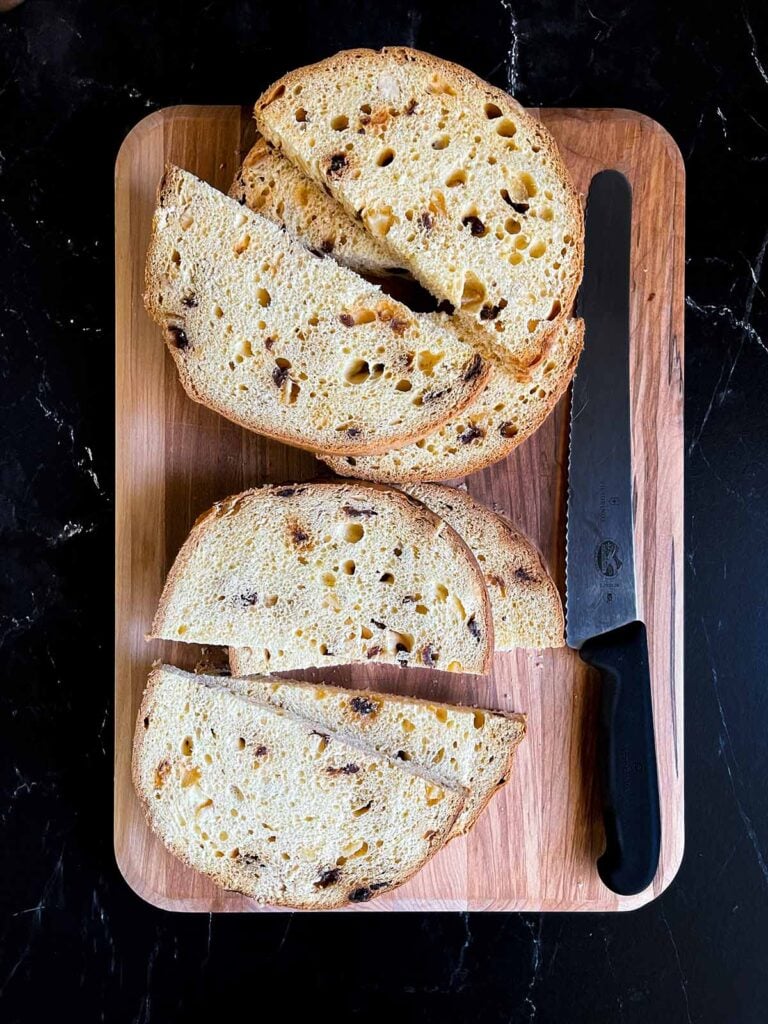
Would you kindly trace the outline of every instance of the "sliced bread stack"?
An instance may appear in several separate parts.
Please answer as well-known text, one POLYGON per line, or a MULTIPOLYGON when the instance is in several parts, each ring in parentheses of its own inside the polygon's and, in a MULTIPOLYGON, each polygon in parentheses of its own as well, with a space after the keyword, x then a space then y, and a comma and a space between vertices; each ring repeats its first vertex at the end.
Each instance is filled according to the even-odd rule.
POLYGON ((350 902, 364 902, 405 882, 447 840, 467 800, 467 791, 459 784, 448 786, 435 781, 434 774, 388 756, 354 738, 341 737, 311 721, 221 687, 216 679, 195 676, 164 666, 153 671, 139 711, 132 760, 133 779, 151 827, 173 854, 225 887, 272 905, 326 910, 350 902))
POLYGON ((469 830, 491 798, 509 778, 516 749, 525 734, 525 716, 329 686, 266 678, 243 680, 193 675, 167 665, 153 669, 138 713, 132 760, 133 779, 150 825, 173 854, 225 887, 266 903, 305 909, 328 909, 348 903, 365 902, 404 883, 449 839, 469 830))
POLYGON ((181 169, 169 167, 160 188, 147 267, 146 306, 161 326, 187 395, 251 430, 316 452, 342 475, 399 483, 445 479, 475 471, 506 455, 541 425, 569 383, 582 345, 583 326, 569 319, 583 264, 583 219, 580 203, 550 135, 511 98, 458 66, 405 47, 350 51, 285 76, 256 101, 255 116, 261 134, 239 172, 227 198, 181 169), (452 316, 414 313, 359 275, 378 278, 404 273, 422 283, 452 316))
POLYGON ((152 628, 153 638, 229 646, 232 670, 237 675, 360 662, 379 663, 479 674, 489 672, 493 650, 492 610, 483 574, 471 550, 455 530, 421 502, 401 491, 354 482, 322 482, 253 489, 218 503, 196 523, 170 571, 152 628))

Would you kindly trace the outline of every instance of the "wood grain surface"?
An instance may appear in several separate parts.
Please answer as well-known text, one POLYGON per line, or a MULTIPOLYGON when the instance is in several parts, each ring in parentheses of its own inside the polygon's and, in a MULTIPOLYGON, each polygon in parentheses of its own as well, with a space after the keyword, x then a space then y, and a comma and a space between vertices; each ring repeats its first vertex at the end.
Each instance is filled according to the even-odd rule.
MULTIPOLYGON (((654 899, 674 878, 683 853, 683 362, 684 174, 680 153, 669 135, 655 122, 630 110, 533 110, 552 131, 580 190, 586 193, 591 177, 607 166, 628 176, 634 194, 631 298, 633 455, 637 495, 635 537, 640 609, 648 628, 662 815, 662 856, 654 884, 637 897, 617 897, 601 884, 594 865, 604 843, 594 768, 598 682, 572 650, 496 654, 493 675, 485 679, 380 666, 351 666, 325 671, 326 681, 527 712, 529 727, 510 784, 496 797, 469 836, 452 841, 409 884, 353 911, 420 910, 626 910, 654 899)), ((157 185, 167 160, 188 169, 225 191, 252 136, 249 108, 187 105, 158 111, 139 123, 126 138, 116 163, 116 692, 114 840, 118 865, 129 885, 144 899, 166 909, 210 912, 264 910, 245 897, 221 890, 171 857, 147 827, 130 779, 130 750, 135 717, 151 663, 158 658, 190 669, 200 659, 199 647, 145 640, 167 571, 195 518, 216 500, 255 484, 309 479, 322 471, 312 456, 245 431, 185 397, 159 331, 142 309, 143 267, 157 185)), ((477 499, 500 508, 539 545, 561 591, 563 586, 567 402, 565 398, 541 429, 506 460, 466 479, 468 489, 477 499)))

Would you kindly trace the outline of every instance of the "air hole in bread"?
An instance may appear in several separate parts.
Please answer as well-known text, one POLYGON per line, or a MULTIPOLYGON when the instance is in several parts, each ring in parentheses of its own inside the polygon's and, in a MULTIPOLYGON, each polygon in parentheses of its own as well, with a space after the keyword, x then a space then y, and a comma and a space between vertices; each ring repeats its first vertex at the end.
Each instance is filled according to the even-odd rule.
POLYGON ((435 587, 435 597, 438 602, 442 603, 447 599, 449 592, 447 587, 441 583, 437 583, 435 587))
POLYGON ((181 624, 177 629, 177 634, 181 636, 185 634, 188 630, 188 626, 185 624, 181 624))
POLYGON ((395 386, 395 389, 399 392, 409 392, 412 388, 412 384, 409 380, 405 379, 399 380, 395 386))
POLYGON ((385 237, 389 232, 396 220, 396 218, 390 206, 382 206, 381 208, 371 210, 366 212, 364 219, 366 226, 372 235, 376 237, 385 237))
POLYGON ((350 383, 355 385, 362 384, 370 377, 370 369, 367 361, 359 359, 355 359, 348 364, 344 375, 346 380, 350 383))
POLYGON ((419 352, 417 359, 417 368, 427 376, 432 376, 435 368, 440 361, 444 358, 444 353, 440 352, 436 353, 426 350, 419 352))
POLYGON ((495 119, 501 117, 502 111, 498 105, 490 101, 485 103, 484 108, 485 116, 489 119, 495 119))
POLYGON ((259 287, 256 292, 256 296, 260 306, 267 307, 271 304, 271 296, 267 288, 259 287))
POLYGON ((506 232, 510 234, 516 234, 520 232, 521 228, 521 224, 514 218, 509 217, 505 222, 504 227, 506 232))
POLYGON ((171 255, 171 262, 177 266, 180 265, 181 259, 180 253, 174 248, 171 255))
POLYGON ((299 106, 294 112, 294 116, 296 121, 300 123, 305 123, 307 120, 307 112, 305 108, 299 106))
POLYGON ((430 783, 426 783, 425 790, 426 802, 428 806, 432 806, 442 801, 445 795, 445 790, 430 783))
POLYGON ((537 240, 529 247, 529 255, 533 258, 539 258, 545 254, 547 247, 546 243, 542 240, 537 240))
POLYGON ((486 296, 486 289, 484 284, 472 271, 468 271, 465 276, 461 299, 461 308, 470 311, 475 311, 480 308, 486 296))
POLYGON ((463 169, 454 170, 446 179, 445 183, 447 187, 454 187, 466 184, 467 180, 467 172, 463 169))
POLYGON ((519 250, 523 250, 528 247, 529 241, 528 237, 524 234, 520 234, 515 241, 515 248, 519 250))
POLYGON ((413 649, 414 639, 412 635, 392 630, 391 632, 395 650, 399 652, 411 653, 413 649))
POLYGON ((356 563, 352 560, 345 560, 342 565, 342 570, 344 574, 349 575, 354 575, 356 570, 356 563))
POLYGON ((376 161, 378 167, 385 167, 391 164, 395 157, 395 153, 394 149, 390 147, 387 147, 380 151, 376 161))
POLYGON ((336 583, 336 577, 333 573, 329 572, 322 573, 322 581, 325 586, 330 587, 335 587, 336 583))
MULTIPOLYGON (((508 260, 511 265, 519 265, 523 260, 523 256, 521 252, 514 251, 509 255, 508 260)), ((501 326, 498 323, 497 326, 501 326)))
POLYGON ((456 92, 452 85, 443 78, 439 73, 435 72, 430 78, 427 86, 428 92, 434 95, 446 94, 445 95, 455 96, 456 92))
POLYGON ((446 149, 450 142, 450 137, 446 134, 442 134, 433 139, 430 147, 435 150, 441 150, 446 149))
POLYGON ((345 115, 340 115, 333 117, 330 123, 333 130, 338 131, 346 129, 349 124, 349 118, 345 115))
POLYGON ((349 543, 358 543, 363 537, 365 533, 364 527, 358 523, 351 523, 344 526, 342 536, 345 541, 349 543))
POLYGON ((191 737, 187 736, 182 740, 181 747, 181 753, 185 756, 191 756, 193 751, 193 741, 191 737))
POLYGON ((518 175, 518 179, 525 189, 528 197, 534 197, 537 193, 538 189, 534 179, 528 172, 520 172, 518 175))
POLYGON ((372 108, 370 104, 364 102, 359 108, 360 112, 366 115, 370 115, 372 112, 372 108))
POLYGON ((496 127, 496 131, 501 137, 510 138, 515 134, 517 130, 516 126, 512 120, 504 117, 496 127))
POLYGON ((233 250, 236 256, 240 255, 250 247, 251 238, 249 234, 244 234, 233 247, 233 250))
POLYGON ((379 582, 389 584, 394 584, 395 580, 394 575, 388 572, 384 572, 379 578, 379 582))

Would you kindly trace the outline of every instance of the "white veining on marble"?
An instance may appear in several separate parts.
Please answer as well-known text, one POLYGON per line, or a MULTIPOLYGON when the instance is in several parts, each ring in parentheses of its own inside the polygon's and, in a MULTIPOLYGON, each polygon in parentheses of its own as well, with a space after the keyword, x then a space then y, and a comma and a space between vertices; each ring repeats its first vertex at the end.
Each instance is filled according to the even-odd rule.
POLYGON ((507 91, 515 96, 519 83, 519 42, 518 21, 510 0, 499 0, 508 17, 509 41, 506 60, 507 91))
POLYGON ((660 917, 667 931, 673 951, 679 976, 681 989, 683 997, 687 1024, 694 1024, 690 1011, 688 992, 688 983, 687 978, 683 970, 678 947, 673 933, 666 916, 663 905, 660 905, 660 917))
POLYGON ((743 778, 739 762, 736 756, 721 697, 715 653, 705 619, 702 615, 700 623, 707 647, 711 678, 720 720, 719 747, 720 755, 726 770, 733 798, 746 835, 753 849, 765 885, 768 886, 768 865, 751 817, 747 812, 739 795, 739 790, 743 788, 743 778))

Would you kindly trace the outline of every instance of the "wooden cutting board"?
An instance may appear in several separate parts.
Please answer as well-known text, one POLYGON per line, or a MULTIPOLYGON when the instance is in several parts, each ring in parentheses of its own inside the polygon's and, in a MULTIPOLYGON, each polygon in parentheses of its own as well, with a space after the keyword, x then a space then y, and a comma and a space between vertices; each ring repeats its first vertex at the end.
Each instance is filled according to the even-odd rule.
MULTIPOLYGON (((392 910, 623 910, 639 906, 657 896, 674 878, 683 853, 683 374, 684 172, 680 153, 669 135, 655 122, 631 110, 534 110, 555 136, 579 189, 586 194, 591 177, 603 168, 617 168, 628 177, 634 192, 631 299, 633 456, 636 494, 636 561, 641 613, 648 627, 662 816, 662 856, 653 886, 637 897, 620 898, 602 886, 594 866, 603 844, 595 765, 595 732, 598 707, 598 682, 572 650, 497 654, 493 676, 485 679, 380 666, 353 666, 325 671, 325 680, 526 712, 530 726, 511 781, 494 800, 469 836, 452 841, 410 883, 354 910, 361 912, 392 910)), ((201 654, 196 646, 144 641, 168 570, 194 519, 217 499, 259 483, 303 480, 319 474, 313 456, 251 434, 190 400, 183 393, 157 327, 149 319, 142 306, 143 267, 157 185, 166 161, 173 161, 226 191, 253 136, 249 109, 229 106, 182 106, 158 111, 140 122, 125 139, 116 163, 116 499, 116 701, 114 838, 117 861, 129 885, 147 901, 167 909, 208 912, 263 910, 247 898, 223 891, 170 856, 147 827, 130 778, 131 739, 138 705, 151 663, 158 658, 191 669, 201 654)), ((488 505, 496 504, 538 544, 561 589, 563 584, 567 398, 536 434, 502 462, 466 479, 469 492, 488 505)), ((322 673, 296 673, 314 679, 322 673)))

